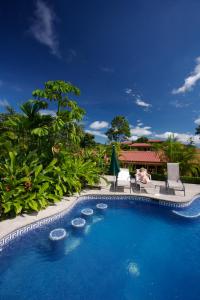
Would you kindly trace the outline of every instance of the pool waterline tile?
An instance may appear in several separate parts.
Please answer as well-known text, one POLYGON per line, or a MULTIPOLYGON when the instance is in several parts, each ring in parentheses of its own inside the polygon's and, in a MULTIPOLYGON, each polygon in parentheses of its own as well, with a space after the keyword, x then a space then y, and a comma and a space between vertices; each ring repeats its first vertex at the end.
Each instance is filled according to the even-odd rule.
POLYGON ((122 200, 134 202, 136 201, 150 203, 156 205, 165 206, 175 208, 181 208, 185 207, 189 205, 194 201, 196 197, 190 201, 186 202, 179 203, 170 201, 162 200, 155 199, 150 197, 131 195, 119 195, 94 194, 90 195, 85 195, 77 197, 77 200, 72 203, 71 204, 68 208, 60 212, 53 215, 34 222, 17 229, 9 233, 0 239, 0 251, 2 251, 6 245, 7 245, 12 241, 18 237, 23 235, 33 230, 53 222, 61 218, 69 212, 76 204, 86 200, 101 200, 105 201, 112 200, 122 200))

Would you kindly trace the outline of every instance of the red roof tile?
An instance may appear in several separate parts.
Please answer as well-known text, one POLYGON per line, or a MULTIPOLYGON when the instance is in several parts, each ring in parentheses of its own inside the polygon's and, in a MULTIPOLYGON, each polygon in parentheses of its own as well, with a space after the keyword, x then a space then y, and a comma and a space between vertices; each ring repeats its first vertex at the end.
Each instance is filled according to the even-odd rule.
POLYGON ((148 143, 133 143, 129 146, 134 147, 152 147, 152 145, 148 143))
POLYGON ((128 144, 128 145, 133 143, 130 141, 124 141, 120 143, 123 144, 128 144))
POLYGON ((160 163, 165 162, 165 160, 160 158, 160 157, 157 152, 153 151, 121 151, 119 156, 119 160, 121 161, 132 162, 138 162, 155 163, 160 163))
POLYGON ((147 141, 150 143, 161 143, 165 141, 161 140, 152 139, 147 141))
MULTIPOLYGON (((152 139, 147 141, 148 145, 150 143, 161 143, 165 141, 161 140, 152 139)), ((121 143, 121 144, 132 145, 138 144, 136 143, 138 142, 134 143, 133 141, 124 141, 122 142, 121 143)), ((147 144, 145 143, 140 142, 141 143, 137 143, 142 145, 143 144, 147 144)))

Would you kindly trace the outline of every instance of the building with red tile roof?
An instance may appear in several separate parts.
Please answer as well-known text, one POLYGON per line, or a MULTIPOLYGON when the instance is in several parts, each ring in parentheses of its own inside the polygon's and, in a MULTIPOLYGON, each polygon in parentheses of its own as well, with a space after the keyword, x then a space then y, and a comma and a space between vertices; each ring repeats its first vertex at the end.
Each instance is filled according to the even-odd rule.
POLYGON ((151 147, 153 146, 149 143, 133 143, 129 145, 132 147, 142 147, 140 148, 147 147, 151 147))
MULTIPOLYGON (((160 140, 153 139, 149 140, 145 143, 139 142, 139 144, 142 144, 140 145, 144 144, 149 143, 147 144, 156 143, 162 143, 165 141, 161 140, 160 140)), ((130 141, 125 141, 121 142, 121 144, 132 145, 138 144, 136 143, 138 142, 130 141)))
POLYGON ((163 154, 162 155, 155 151, 136 151, 132 150, 134 151, 121 151, 119 155, 119 160, 123 166, 127 167, 131 165, 135 166, 137 168, 144 167, 148 169, 154 169, 160 166, 161 167, 165 166, 167 161, 163 154))
POLYGON ((150 143, 163 143, 164 141, 165 140, 160 140, 152 139, 147 141, 150 143))
POLYGON ((157 152, 153 151, 121 151, 119 156, 119 160, 123 162, 139 163, 152 164, 161 164, 166 163, 166 159, 165 161, 157 152))
POLYGON ((146 142, 137 142, 125 141, 121 143, 121 146, 123 150, 133 149, 138 150, 142 150, 147 151, 152 150, 154 146, 157 142, 157 144, 164 142, 160 140, 149 140, 146 142))

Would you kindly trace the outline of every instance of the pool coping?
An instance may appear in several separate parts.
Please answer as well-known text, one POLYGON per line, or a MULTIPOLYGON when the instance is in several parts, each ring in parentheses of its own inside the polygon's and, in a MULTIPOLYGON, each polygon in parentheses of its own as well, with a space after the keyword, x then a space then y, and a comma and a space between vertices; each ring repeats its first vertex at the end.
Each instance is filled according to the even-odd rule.
POLYGON ((142 202, 151 203, 157 205, 172 207, 177 208, 181 208, 189 206, 196 198, 200 196, 200 194, 195 195, 192 199, 184 202, 170 201, 156 198, 152 195, 148 196, 128 194, 101 194, 95 193, 97 194, 91 194, 90 193, 69 198, 72 200, 67 207, 58 212, 44 217, 38 218, 38 220, 32 221, 27 224, 20 226, 16 226, 15 230, 7 230, 0 238, 0 251, 13 240, 18 237, 30 231, 38 228, 42 226, 53 222, 61 218, 66 214, 78 203, 85 200, 96 200, 100 199, 107 200, 121 200, 124 198, 130 201, 138 201, 142 202))

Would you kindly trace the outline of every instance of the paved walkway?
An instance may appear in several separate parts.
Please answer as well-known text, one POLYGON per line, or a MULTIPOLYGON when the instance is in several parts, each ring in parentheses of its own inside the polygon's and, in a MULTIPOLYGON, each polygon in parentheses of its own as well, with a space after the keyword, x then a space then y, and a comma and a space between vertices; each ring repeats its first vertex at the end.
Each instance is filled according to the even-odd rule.
MULTIPOLYGON (((43 210, 37 213, 34 213, 27 215, 26 214, 15 217, 17 218, 7 220, 0 222, 0 239, 7 234, 19 228, 49 216, 53 215, 62 211, 70 209, 76 202, 78 195, 71 197, 63 197, 62 201, 43 210)), ((138 193, 138 191, 132 190, 132 195, 136 195, 147 196, 156 199, 160 200, 160 199, 169 201, 178 202, 186 202, 191 200, 195 195, 200 194, 200 185, 192 184, 185 184, 186 192, 186 197, 183 196, 183 192, 177 191, 174 193, 172 190, 170 194, 166 193, 165 187, 165 183, 160 181, 151 181, 157 186, 155 190, 155 188, 149 189, 143 193, 138 193)), ((129 187, 125 187, 124 192, 114 192, 111 187, 112 187, 111 183, 113 180, 113 176, 106 176, 109 182, 108 184, 104 183, 102 185, 102 189, 100 190, 93 189, 87 190, 82 191, 81 195, 90 195, 94 194, 105 195, 130 195, 130 191, 129 187)))

